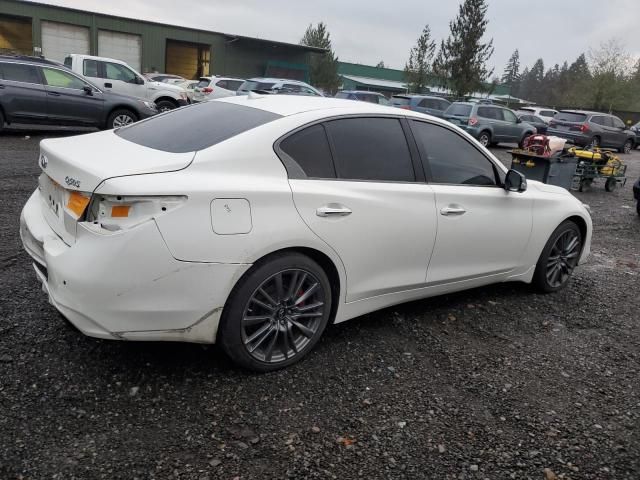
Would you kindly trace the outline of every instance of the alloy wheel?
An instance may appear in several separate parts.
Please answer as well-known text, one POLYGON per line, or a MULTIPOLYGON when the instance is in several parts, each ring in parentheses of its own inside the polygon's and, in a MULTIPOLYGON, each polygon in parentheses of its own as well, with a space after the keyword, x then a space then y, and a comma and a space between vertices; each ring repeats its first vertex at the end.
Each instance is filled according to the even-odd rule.
POLYGON ((553 246, 547 260, 546 273, 546 278, 549 285, 554 288, 560 287, 566 283, 578 262, 581 245, 581 240, 579 234, 574 230, 567 230, 558 237, 553 246))
POLYGON ((322 324, 325 308, 325 293, 321 283, 312 273, 301 269, 289 269, 279 272, 266 279, 253 293, 245 307, 241 321, 241 339, 246 350, 255 360, 272 364, 288 360, 303 351, 317 333, 322 324))
POLYGON ((625 154, 629 154, 631 152, 633 145, 631 141, 629 140, 626 142, 625 143, 623 149, 623 151, 625 154))
POLYGON ((488 147, 488 146, 490 142, 490 136, 489 138, 488 134, 482 134, 479 139, 479 141, 483 146, 488 147))
POLYGON ((113 127, 116 128, 120 128, 131 124, 134 123, 134 119, 130 116, 128 115, 122 114, 116 116, 113 121, 113 127))

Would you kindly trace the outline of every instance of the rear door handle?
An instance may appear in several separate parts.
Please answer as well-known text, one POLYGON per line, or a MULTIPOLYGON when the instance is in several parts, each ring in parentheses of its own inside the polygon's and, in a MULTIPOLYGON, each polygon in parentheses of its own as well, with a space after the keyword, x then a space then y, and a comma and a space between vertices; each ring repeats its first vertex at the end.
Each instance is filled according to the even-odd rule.
POLYGON ((465 209, 461 207, 450 206, 446 207, 445 207, 440 210, 441 215, 446 216, 453 216, 462 215, 467 212, 466 211, 465 209))
POLYGON ((56 92, 49 92, 47 93, 51 96, 56 96, 56 97, 60 96, 60 94, 56 92))
POLYGON ((351 214, 353 212, 348 208, 341 205, 332 204, 321 207, 317 208, 316 215, 320 217, 341 216, 346 216, 351 214))
POLYGON ((0 84, 0 89, 4 89, 6 87, 4 85, 0 84))

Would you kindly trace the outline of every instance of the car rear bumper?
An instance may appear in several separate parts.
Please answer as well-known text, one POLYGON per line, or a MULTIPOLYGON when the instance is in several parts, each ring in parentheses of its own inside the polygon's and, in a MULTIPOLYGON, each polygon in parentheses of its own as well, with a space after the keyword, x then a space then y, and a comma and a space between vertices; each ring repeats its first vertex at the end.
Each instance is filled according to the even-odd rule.
POLYGON ((250 266, 246 265, 182 262, 172 257, 163 240, 155 222, 151 220, 129 230, 108 235, 95 233, 79 222, 76 242, 71 246, 66 245, 47 224, 41 209, 40 192, 36 190, 23 209, 20 221, 20 234, 25 249, 34 260, 35 271, 51 304, 82 332, 89 336, 109 339, 162 340, 213 343, 224 304, 235 282, 250 266))
POLYGON ((571 132, 564 130, 556 129, 548 126, 547 131, 547 135, 551 136, 555 136, 566 139, 568 141, 576 145, 583 146, 589 145, 592 137, 578 132, 571 132))

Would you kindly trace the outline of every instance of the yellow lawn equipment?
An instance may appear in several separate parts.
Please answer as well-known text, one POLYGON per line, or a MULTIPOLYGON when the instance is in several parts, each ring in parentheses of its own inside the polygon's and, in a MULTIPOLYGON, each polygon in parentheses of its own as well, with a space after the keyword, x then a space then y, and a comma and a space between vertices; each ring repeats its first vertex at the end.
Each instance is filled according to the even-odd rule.
POLYGON ((609 192, 613 191, 620 182, 623 186, 626 182, 626 166, 612 151, 596 148, 592 149, 584 149, 577 147, 567 149, 567 153, 576 157, 579 159, 574 178, 572 188, 582 191, 590 187, 596 178, 606 178, 605 189, 609 192))

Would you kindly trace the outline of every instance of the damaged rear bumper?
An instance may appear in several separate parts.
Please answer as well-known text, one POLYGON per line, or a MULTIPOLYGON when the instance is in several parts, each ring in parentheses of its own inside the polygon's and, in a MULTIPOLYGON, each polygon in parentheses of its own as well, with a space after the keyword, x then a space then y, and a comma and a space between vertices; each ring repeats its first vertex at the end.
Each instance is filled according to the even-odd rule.
POLYGON ((183 341, 205 343, 214 343, 222 308, 233 286, 250 265, 187 262, 179 261, 172 257, 154 221, 150 221, 128 230, 107 235, 97 233, 78 223, 76 240, 73 246, 66 245, 48 225, 41 211, 40 191, 36 190, 23 209, 20 222, 20 233, 24 247, 34 260, 35 271, 51 304, 82 332, 93 337, 124 340, 183 341))

